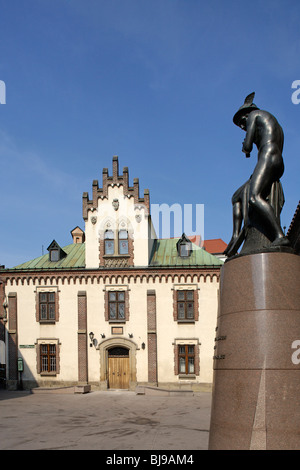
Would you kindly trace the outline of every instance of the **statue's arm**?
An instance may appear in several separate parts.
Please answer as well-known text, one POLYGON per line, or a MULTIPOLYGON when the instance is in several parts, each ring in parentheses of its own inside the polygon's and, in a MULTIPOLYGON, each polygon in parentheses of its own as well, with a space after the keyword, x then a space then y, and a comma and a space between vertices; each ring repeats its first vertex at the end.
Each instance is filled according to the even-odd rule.
POLYGON ((242 149, 244 153, 248 154, 252 151, 254 139, 256 123, 256 117, 253 112, 249 114, 247 121, 247 125, 246 136, 243 143, 243 147, 242 149))

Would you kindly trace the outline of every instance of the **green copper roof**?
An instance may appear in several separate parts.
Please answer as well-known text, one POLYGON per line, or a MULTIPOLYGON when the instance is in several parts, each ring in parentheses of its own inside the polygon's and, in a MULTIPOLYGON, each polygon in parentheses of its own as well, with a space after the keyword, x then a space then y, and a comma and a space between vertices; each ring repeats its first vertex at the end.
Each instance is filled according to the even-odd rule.
POLYGON ((192 253, 187 257, 180 257, 178 254, 176 245, 179 239, 178 237, 173 239, 165 239, 155 240, 153 248, 151 257, 150 266, 220 266, 224 264, 220 259, 204 250, 204 249, 192 243, 192 253))
MULTIPOLYGON (((155 240, 151 256, 150 267, 159 266, 163 267, 170 266, 184 267, 185 266, 220 266, 224 263, 213 255, 196 245, 192 243, 192 253, 187 257, 179 257, 176 245, 179 239, 175 238, 173 239, 167 239, 155 240)), ((85 243, 80 244, 71 244, 61 248, 67 255, 58 261, 49 261, 49 253, 14 267, 12 270, 59 269, 85 268, 85 243)))
POLYGON ((21 270, 34 269, 57 269, 80 268, 85 267, 85 244, 83 243, 81 244, 71 244, 63 247, 63 251, 68 255, 57 261, 49 261, 49 253, 22 264, 21 264, 11 269, 21 270))

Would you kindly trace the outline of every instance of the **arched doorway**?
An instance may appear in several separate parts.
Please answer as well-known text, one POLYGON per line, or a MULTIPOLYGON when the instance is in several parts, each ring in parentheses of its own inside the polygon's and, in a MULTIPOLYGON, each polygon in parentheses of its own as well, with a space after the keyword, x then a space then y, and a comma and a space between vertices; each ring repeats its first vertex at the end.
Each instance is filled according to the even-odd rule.
POLYGON ((137 384, 136 355, 138 348, 135 342, 124 338, 117 337, 106 339, 99 344, 100 360, 100 388, 103 390, 110 388, 125 389, 134 390, 137 384))
POLYGON ((113 348, 108 349, 108 388, 113 389, 129 389, 130 372, 129 355, 129 349, 122 347, 111 347, 113 348))

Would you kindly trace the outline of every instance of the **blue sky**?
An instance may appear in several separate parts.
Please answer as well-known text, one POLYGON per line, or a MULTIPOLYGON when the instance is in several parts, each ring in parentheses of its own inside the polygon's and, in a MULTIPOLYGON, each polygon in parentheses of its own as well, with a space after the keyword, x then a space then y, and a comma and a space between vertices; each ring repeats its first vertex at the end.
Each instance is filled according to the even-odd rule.
POLYGON ((92 180, 98 179, 101 186, 103 166, 112 169, 112 157, 118 154, 120 168, 128 166, 131 185, 135 177, 140 178, 140 190, 149 189, 151 204, 205 204, 205 238, 221 238, 228 243, 232 230, 231 199, 233 192, 252 174, 256 161, 256 151, 249 160, 240 152, 245 133, 233 124, 232 117, 249 93, 256 91, 255 104, 275 115, 284 129, 285 137, 284 155, 285 171, 282 180, 286 201, 282 214, 282 226, 289 226, 299 200, 300 146, 300 105, 292 104, 292 82, 300 79, 300 37, 299 30, 300 4, 298 0, 269 0, 246 2, 237 1, 163 0, 0 0, 0 79, 6 84, 6 104, 0 105, 1 213, 0 263, 10 267, 41 255, 54 238, 62 246, 71 243, 70 230, 78 225, 84 229, 82 214, 82 193, 88 191, 91 196, 92 180))

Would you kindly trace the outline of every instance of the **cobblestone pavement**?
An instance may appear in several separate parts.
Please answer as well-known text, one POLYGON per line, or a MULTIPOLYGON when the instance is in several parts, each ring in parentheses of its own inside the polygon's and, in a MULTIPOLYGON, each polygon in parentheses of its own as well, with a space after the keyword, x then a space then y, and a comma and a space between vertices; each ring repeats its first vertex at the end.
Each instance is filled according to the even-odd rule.
POLYGON ((191 396, 157 396, 139 395, 129 391, 96 391, 86 394, 44 393, 16 392, 0 390, 0 450, 153 450, 207 450, 209 433, 211 398, 211 392, 198 392, 191 396))

